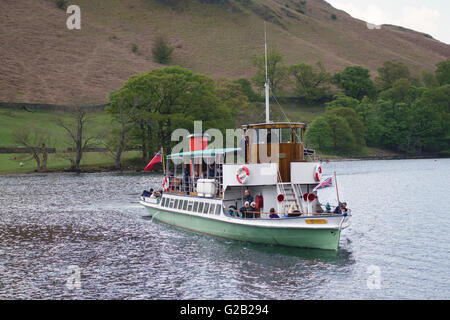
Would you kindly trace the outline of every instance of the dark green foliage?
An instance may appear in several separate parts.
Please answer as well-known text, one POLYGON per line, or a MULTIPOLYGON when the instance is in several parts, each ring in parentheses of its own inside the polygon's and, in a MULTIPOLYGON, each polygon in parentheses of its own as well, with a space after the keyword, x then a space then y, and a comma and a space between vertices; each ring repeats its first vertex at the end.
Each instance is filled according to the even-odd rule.
POLYGON ((297 8, 296 11, 302 14, 305 14, 304 10, 300 8, 297 8))
POLYGON ((68 2, 66 1, 68 0, 55 0, 55 5, 56 3, 57 8, 64 10, 67 9, 68 2))
POLYGON ((333 133, 331 129, 325 116, 319 116, 312 121, 308 126, 305 135, 305 142, 308 148, 312 148, 317 150, 323 152, 331 151, 333 147, 333 141, 332 137, 333 133))
POLYGON ((133 52, 137 52, 138 51, 138 47, 134 42, 131 46, 132 53, 133 52))
POLYGON ((110 104, 106 110, 119 122, 122 114, 131 114, 126 124, 131 126, 132 130, 128 133, 130 141, 128 145, 141 148, 143 158, 148 160, 162 145, 167 150, 172 148, 177 142, 171 141, 171 133, 178 128, 184 128, 192 132, 195 119, 203 122, 203 131, 213 127, 222 130, 233 126, 232 113, 228 106, 232 101, 222 102, 217 94, 214 81, 205 75, 195 74, 188 70, 178 67, 168 67, 163 69, 155 69, 150 72, 130 77, 122 88, 112 93, 110 97, 110 104))
POLYGON ((365 130, 364 125, 360 119, 359 121, 357 114, 353 108, 345 107, 339 107, 327 112, 327 115, 335 115, 344 118, 347 122, 353 135, 357 148, 360 149, 365 146, 365 130))
POLYGON ((169 45, 166 40, 163 36, 158 36, 153 47, 152 51, 153 57, 155 62, 162 64, 169 64, 171 61, 174 48, 170 46, 169 45))
POLYGON ((373 94, 374 88, 367 70, 359 67, 349 67, 334 76, 332 81, 343 91, 335 95, 334 100, 326 104, 326 126, 323 118, 314 123, 310 132, 307 132, 308 141, 320 151, 327 151, 325 135, 330 135, 333 141, 332 150, 341 153, 352 153, 360 151, 365 145, 382 147, 395 151, 418 155, 429 152, 446 155, 450 147, 450 82, 450 61, 444 61, 437 64, 436 74, 423 72, 421 78, 426 87, 421 87, 418 80, 410 76, 408 67, 401 63, 387 62, 379 70, 379 76, 377 82, 381 91, 377 96, 373 94))
MULTIPOLYGON (((283 55, 278 49, 274 48, 269 50, 267 55, 268 75, 270 81, 271 89, 276 95, 282 91, 283 85, 286 81, 286 77, 288 72, 288 68, 283 64, 283 55)), ((258 69, 256 75, 252 79, 257 87, 264 89, 265 85, 265 55, 259 56, 253 56, 253 63, 258 69)))
POLYGON ((334 14, 332 14, 331 17, 332 20, 337 20, 337 16, 334 14))
POLYGON ((397 80, 402 79, 410 79, 410 73, 409 68, 405 64, 400 62, 397 63, 395 62, 388 61, 383 64, 383 67, 379 68, 378 71, 379 75, 376 79, 377 84, 382 91, 391 88, 397 80))
POLYGON ((330 96, 330 88, 329 83, 331 79, 331 75, 327 72, 325 70, 322 64, 319 62, 315 65, 317 65, 317 71, 310 65, 303 63, 296 65, 292 65, 289 69, 289 73, 294 76, 295 82, 295 88, 296 96, 300 98, 304 99, 309 102, 320 101, 325 99, 330 96))
POLYGON ((337 73, 333 76, 332 83, 336 85, 341 89, 342 89, 347 96, 360 100, 365 96, 373 99, 376 95, 376 89, 375 85, 371 79, 369 70, 364 68, 360 66, 351 66, 346 68, 341 72, 337 73))
POLYGON ((334 114, 330 113, 325 115, 329 126, 331 130, 331 134, 333 150, 337 152, 344 153, 353 152, 356 148, 355 138, 349 125, 345 118, 338 116, 334 114))
POLYGON ((436 78, 440 86, 450 84, 450 60, 446 60, 441 62, 436 65, 437 69, 436 70, 436 78))
POLYGON ((439 86, 438 80, 437 80, 435 75, 432 73, 425 71, 423 71, 421 75, 423 85, 428 88, 435 87, 439 86))
POLYGON ((248 100, 253 102, 258 101, 263 101, 264 99, 263 97, 254 91, 249 80, 244 78, 239 79, 235 80, 232 82, 239 84, 241 87, 242 92, 247 96, 248 100))

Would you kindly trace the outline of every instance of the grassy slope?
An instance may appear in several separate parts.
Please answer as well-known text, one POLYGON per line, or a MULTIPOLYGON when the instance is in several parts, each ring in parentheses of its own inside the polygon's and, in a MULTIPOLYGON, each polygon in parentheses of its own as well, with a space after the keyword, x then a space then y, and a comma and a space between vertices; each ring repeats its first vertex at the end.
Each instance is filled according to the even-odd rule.
MULTIPOLYGON (((70 114, 66 113, 45 111, 35 112, 30 112, 22 110, 18 110, 0 109, 0 147, 10 147, 19 146, 14 141, 12 134, 15 129, 23 126, 43 129, 51 135, 52 142, 50 147, 61 148, 67 148, 68 139, 64 130, 56 124, 56 118, 62 118, 65 122, 70 123, 70 114)), ((11 173, 21 173, 32 172, 36 168, 36 164, 34 160, 25 162, 23 158, 29 156, 22 154, 0 154, 0 174, 11 173), (22 168, 19 162, 24 162, 22 168)), ((109 153, 94 152, 84 153, 82 164, 82 169, 87 170, 93 168, 98 169, 102 167, 106 167, 113 164, 113 160, 109 153)), ((111 122, 110 116, 104 112, 95 112, 92 116, 92 120, 88 125, 87 135, 93 135, 110 130, 111 122)), ((54 154, 49 154, 48 167, 49 170, 62 170, 70 166, 70 162, 66 160, 57 158, 54 154)), ((139 152, 127 152, 124 156, 125 161, 139 156, 139 152)))
POLYGON ((354 64, 362 65, 374 71, 386 60, 395 60, 407 63, 414 71, 433 70, 436 62, 450 57, 450 46, 428 38, 422 34, 392 27, 384 27, 380 30, 369 30, 364 22, 354 19, 345 13, 335 9, 322 0, 306 0, 305 15, 295 11, 301 1, 258 0, 249 1, 250 5, 244 5, 245 1, 227 0, 228 5, 207 4, 192 0, 179 1, 180 5, 173 7, 165 6, 154 0, 123 1, 119 0, 77 0, 82 12, 82 31, 70 31, 65 27, 66 13, 55 7, 53 0, 24 0, 18 1, 0 0, 0 43, 5 44, 0 51, 0 100, 70 104, 85 102, 93 103, 104 102, 110 92, 122 86, 129 76, 162 66, 152 61, 151 50, 154 39, 160 33, 168 36, 172 44, 177 47, 174 53, 174 63, 217 78, 251 78, 255 71, 251 62, 252 55, 263 53, 263 19, 271 21, 267 24, 269 45, 278 47, 285 55, 287 64, 304 62, 313 63, 321 59, 329 71, 333 72, 354 64), (137 44, 139 48, 135 54, 131 50, 131 43, 137 44), (332 14, 337 15, 337 20, 330 19, 332 14))

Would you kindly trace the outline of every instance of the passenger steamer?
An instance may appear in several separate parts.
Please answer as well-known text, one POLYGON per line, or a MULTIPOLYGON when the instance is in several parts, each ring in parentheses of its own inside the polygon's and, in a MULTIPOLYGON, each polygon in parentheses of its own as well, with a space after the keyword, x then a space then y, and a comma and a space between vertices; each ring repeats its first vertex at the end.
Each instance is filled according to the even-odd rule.
POLYGON ((266 123, 242 126, 244 139, 241 148, 218 149, 208 149, 208 135, 190 135, 190 151, 168 155, 165 165, 164 190, 161 197, 142 197, 140 203, 146 207, 155 220, 184 229, 224 238, 265 244, 338 250, 341 231, 349 225, 350 213, 325 213, 314 188, 320 183, 322 170, 319 162, 309 161, 310 155, 304 148, 302 140, 306 127, 304 123, 274 123, 269 120, 269 81, 266 75, 266 123), (244 205, 247 192, 254 197, 255 207, 254 211, 240 210, 244 205), (239 151, 243 156, 241 163, 232 163, 235 157, 239 151), (262 157, 265 153, 269 157, 262 157))

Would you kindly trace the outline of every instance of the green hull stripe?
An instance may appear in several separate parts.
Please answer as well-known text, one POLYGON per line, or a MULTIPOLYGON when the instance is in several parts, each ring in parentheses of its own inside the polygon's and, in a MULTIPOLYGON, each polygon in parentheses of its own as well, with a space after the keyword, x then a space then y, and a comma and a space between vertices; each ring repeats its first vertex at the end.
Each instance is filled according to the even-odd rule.
POLYGON ((147 207, 155 219, 164 223, 188 230, 224 238, 258 243, 289 246, 296 247, 313 248, 333 250, 337 250, 339 245, 340 231, 333 229, 313 229, 273 228, 235 224, 218 220, 199 217, 185 214, 166 211, 153 208, 147 207))

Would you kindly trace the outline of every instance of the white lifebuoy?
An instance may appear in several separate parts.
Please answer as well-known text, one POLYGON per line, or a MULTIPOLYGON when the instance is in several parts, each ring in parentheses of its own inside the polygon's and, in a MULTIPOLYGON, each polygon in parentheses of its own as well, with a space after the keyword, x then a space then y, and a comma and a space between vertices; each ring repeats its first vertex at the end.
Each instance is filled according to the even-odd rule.
POLYGON ((319 182, 320 182, 322 174, 322 169, 320 165, 317 165, 315 169, 314 176, 316 181, 319 182))
POLYGON ((249 169, 245 166, 241 166, 236 172, 236 176, 237 180, 240 184, 244 184, 247 179, 249 175, 249 169))

